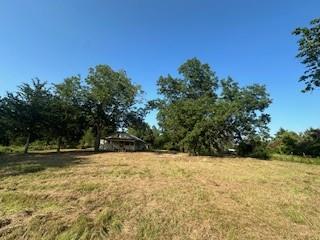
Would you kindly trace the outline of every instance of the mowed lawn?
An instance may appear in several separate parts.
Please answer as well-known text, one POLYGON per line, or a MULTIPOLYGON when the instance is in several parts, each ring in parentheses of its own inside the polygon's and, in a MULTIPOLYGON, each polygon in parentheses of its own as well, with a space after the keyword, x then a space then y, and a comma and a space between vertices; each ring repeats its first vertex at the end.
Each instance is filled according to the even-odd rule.
POLYGON ((184 154, 146 153, 107 153, 95 154, 87 152, 70 152, 61 154, 45 153, 27 155, 0 155, 0 239, 320 239, 320 165, 235 158, 192 157, 184 154))

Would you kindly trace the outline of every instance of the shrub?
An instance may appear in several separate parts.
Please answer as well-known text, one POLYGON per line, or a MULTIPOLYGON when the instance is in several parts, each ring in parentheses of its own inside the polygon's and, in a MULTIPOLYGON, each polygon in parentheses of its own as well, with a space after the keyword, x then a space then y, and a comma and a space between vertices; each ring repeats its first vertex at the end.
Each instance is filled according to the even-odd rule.
POLYGON ((23 146, 0 146, 0 154, 9 153, 19 153, 23 152, 23 148, 24 150, 23 146))
POLYGON ((54 143, 41 140, 37 140, 33 142, 30 145, 30 150, 40 151, 45 150, 52 150, 57 148, 56 144, 54 144, 54 143))
POLYGON ((259 146, 254 149, 254 151, 250 154, 249 155, 250 157, 260 159, 267 160, 271 158, 270 152, 268 150, 265 146, 259 146))
POLYGON ((249 157, 261 159, 265 160, 270 159, 271 156, 268 150, 267 145, 266 143, 259 141, 252 141, 248 142, 241 142, 238 146, 237 150, 238 154, 239 155, 243 157, 249 157))

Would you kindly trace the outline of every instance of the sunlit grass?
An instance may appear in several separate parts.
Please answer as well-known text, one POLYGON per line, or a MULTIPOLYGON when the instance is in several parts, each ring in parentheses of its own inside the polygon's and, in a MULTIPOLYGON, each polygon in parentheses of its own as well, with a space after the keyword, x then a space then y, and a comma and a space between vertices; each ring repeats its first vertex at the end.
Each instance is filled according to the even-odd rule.
POLYGON ((190 157, 184 154, 146 153, 110 153, 94 154, 85 152, 71 153, 58 154, 50 153, 23 155, 1 155, 0 166, 0 239, 317 239, 320 235, 320 166, 279 161, 267 161, 239 158, 190 157))
POLYGON ((284 161, 296 162, 301 163, 313 164, 320 165, 320 157, 313 157, 303 156, 291 155, 277 154, 273 154, 272 157, 273 160, 284 161))

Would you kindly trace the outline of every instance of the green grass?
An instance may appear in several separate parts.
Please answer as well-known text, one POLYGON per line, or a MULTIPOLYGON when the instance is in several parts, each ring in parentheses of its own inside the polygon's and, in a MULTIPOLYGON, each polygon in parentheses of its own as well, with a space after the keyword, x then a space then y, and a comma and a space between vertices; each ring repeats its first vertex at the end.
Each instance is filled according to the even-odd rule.
POLYGON ((273 154, 272 156, 272 160, 285 161, 301 163, 312 164, 320 165, 320 157, 308 157, 292 155, 277 154, 273 154))
POLYGON ((22 153, 24 150, 23 146, 1 146, 0 144, 0 154, 9 153, 22 153))
POLYGON ((0 156, 0 239, 58 239, 62 240, 77 239, 222 239, 319 239, 320 233, 320 166, 282 161, 264 161, 247 158, 231 158, 193 157, 182 154, 150 153, 107 153, 95 154, 88 152, 65 152, 60 154, 52 153, 41 153, 26 155, 12 154, 0 156))
MULTIPOLYGON (((32 143, 31 143, 29 147, 29 152, 37 151, 56 150, 57 146, 58 145, 52 144, 46 144, 45 142, 41 141, 36 141, 32 143)), ((24 151, 24 146, 12 146, 14 145, 8 146, 4 146, 0 145, 0 154, 9 153, 23 153, 24 151)))

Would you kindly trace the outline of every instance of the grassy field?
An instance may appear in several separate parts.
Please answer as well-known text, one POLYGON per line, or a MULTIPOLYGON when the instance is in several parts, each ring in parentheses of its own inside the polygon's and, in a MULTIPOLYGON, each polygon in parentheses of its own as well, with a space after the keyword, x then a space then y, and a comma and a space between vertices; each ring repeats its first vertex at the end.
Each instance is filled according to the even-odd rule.
POLYGON ((19 155, 0 155, 0 239, 320 239, 320 166, 307 164, 276 161, 266 161, 250 159, 229 158, 192 157, 182 154, 148 153, 107 153, 95 154, 87 152, 70 152, 58 154, 48 153, 31 154, 27 156, 19 155))

